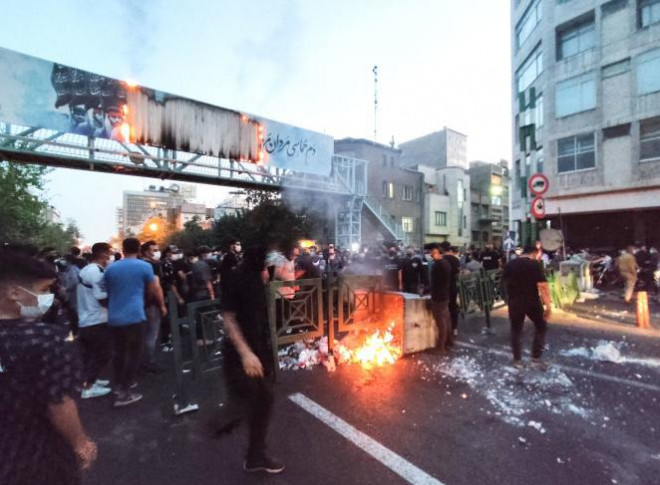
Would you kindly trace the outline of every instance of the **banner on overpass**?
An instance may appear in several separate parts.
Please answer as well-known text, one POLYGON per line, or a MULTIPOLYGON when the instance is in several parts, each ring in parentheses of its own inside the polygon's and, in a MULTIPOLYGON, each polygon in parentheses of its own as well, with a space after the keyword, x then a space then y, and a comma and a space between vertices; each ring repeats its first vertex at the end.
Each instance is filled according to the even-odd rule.
POLYGON ((0 121, 21 125, 170 149, 240 161, 247 161, 299 172, 330 175, 333 150, 333 139, 326 135, 155 90, 0 48, 0 121))

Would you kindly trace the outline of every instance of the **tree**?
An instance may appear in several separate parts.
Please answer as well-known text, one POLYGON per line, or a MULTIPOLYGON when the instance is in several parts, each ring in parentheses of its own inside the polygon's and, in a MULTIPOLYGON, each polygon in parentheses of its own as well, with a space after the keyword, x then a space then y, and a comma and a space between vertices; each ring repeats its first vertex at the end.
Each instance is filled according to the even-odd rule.
POLYGON ((0 165, 0 240, 15 242, 31 242, 44 226, 43 214, 48 208, 48 204, 38 196, 43 190, 43 178, 48 169, 42 166, 16 164, 2 161, 0 165))
POLYGON ((81 234, 74 220, 69 220, 66 228, 61 224, 48 221, 45 215, 50 206, 43 196, 45 182, 44 177, 50 169, 44 166, 18 164, 4 161, 0 161, 0 242, 10 242, 35 245, 39 247, 54 247, 60 252, 66 252, 73 245, 77 244, 81 234))

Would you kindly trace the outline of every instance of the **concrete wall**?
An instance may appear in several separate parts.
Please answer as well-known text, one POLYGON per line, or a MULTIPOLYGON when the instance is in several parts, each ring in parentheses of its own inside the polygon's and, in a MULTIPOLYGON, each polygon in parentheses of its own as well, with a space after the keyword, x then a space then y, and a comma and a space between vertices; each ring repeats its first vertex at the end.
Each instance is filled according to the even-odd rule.
POLYGON ((439 169, 450 167, 459 167, 468 168, 467 157, 467 136, 450 129, 447 128, 403 143, 399 145, 403 153, 402 160, 403 166, 408 167, 419 165, 425 165, 439 169))

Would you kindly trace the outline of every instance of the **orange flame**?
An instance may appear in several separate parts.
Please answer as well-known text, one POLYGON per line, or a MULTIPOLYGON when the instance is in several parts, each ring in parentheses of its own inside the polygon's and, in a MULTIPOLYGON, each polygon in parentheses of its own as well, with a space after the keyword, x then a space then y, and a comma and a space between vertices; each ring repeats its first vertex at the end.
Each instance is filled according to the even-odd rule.
POLYGON ((131 128, 129 124, 127 123, 122 123, 121 126, 120 130, 122 138, 122 141, 127 142, 131 141, 130 140, 131 128))
POLYGON ((402 352, 400 347, 393 344, 394 338, 392 331, 394 327, 393 322, 386 331, 381 335, 381 330, 376 330, 372 335, 368 336, 363 346, 353 352, 353 361, 362 365, 363 368, 368 369, 375 367, 381 367, 387 364, 394 364, 396 360, 400 357, 402 352))

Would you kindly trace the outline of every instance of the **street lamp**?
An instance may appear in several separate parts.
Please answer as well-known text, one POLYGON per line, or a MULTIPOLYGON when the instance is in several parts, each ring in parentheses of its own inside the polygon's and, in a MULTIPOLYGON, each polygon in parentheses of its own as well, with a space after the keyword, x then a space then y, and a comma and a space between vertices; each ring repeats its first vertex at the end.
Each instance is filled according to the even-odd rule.
POLYGON ((158 224, 154 222, 153 222, 149 224, 149 227, 150 231, 155 233, 158 229, 158 224))

